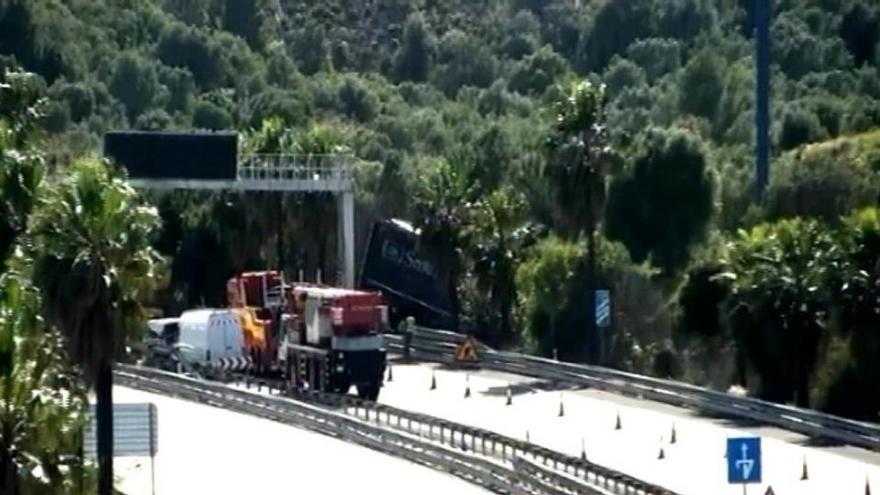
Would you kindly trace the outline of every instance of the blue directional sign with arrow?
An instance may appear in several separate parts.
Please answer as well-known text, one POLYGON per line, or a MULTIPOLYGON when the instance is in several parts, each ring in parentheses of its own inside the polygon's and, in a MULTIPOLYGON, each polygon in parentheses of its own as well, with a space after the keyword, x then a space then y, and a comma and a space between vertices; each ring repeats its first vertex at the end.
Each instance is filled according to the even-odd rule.
POLYGON ((761 471, 761 439, 758 437, 746 437, 742 438, 727 438, 728 483, 760 483, 762 474, 761 471))
POLYGON ((611 305, 610 290, 596 290, 595 293, 596 321, 596 325, 601 328, 605 328, 610 327, 611 323, 611 305))

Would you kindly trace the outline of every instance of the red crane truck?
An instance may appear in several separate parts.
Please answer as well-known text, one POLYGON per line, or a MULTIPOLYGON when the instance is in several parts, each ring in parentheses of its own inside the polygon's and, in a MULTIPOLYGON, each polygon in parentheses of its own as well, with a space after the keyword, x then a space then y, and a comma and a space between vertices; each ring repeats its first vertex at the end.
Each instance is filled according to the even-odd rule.
POLYGON ((227 285, 230 305, 244 312, 242 316, 246 344, 259 373, 278 373, 298 388, 345 393, 354 385, 360 397, 375 401, 381 387, 386 365, 386 354, 381 333, 388 323, 388 310, 380 292, 351 290, 303 283, 285 284, 283 274, 276 272, 252 272, 233 277, 227 285))

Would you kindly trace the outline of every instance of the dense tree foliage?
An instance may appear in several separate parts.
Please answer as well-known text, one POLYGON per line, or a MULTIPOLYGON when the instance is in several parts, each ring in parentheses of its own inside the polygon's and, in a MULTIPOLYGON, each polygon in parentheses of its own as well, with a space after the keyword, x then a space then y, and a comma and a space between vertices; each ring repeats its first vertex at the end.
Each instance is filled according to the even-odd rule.
POLYGON ((0 253, 0 401, 4 405, 0 410, 0 492, 12 495, 36 493, 57 494, 94 492, 93 469, 81 453, 82 429, 88 419, 86 390, 76 370, 66 358, 60 333, 45 319, 39 290, 32 284, 32 261, 27 256, 32 216, 39 208, 46 168, 42 147, 46 144, 35 126, 43 113, 42 86, 34 84, 37 76, 19 71, 4 72, 0 80, 0 189, 2 249, 0 253))
POLYGON ((688 262, 690 248, 702 239, 712 212, 713 186, 705 152, 699 139, 683 131, 657 132, 647 135, 638 155, 633 158, 631 173, 619 176, 611 186, 608 216, 608 233, 611 238, 623 241, 637 263, 651 258, 652 263, 667 271, 676 271, 688 262))
POLYGON ((78 454, 81 440, 80 429, 85 425, 87 408, 86 391, 78 382, 74 371, 62 358, 60 337, 42 318, 39 294, 22 273, 12 270, 0 276, 0 398, 4 406, 0 409, 0 492, 11 495, 39 493, 50 494, 86 493, 91 486, 85 478, 85 462, 78 454))
MULTIPOLYGON (((244 153, 348 153, 356 170, 359 231, 379 217, 402 216, 423 227, 423 241, 452 274, 449 288, 461 305, 462 327, 494 342, 514 343, 523 335, 542 353, 557 345, 565 359, 584 359, 586 307, 591 304, 581 234, 596 231, 600 286, 612 289, 614 310, 609 363, 632 370, 678 376, 720 386, 760 373, 752 392, 867 417, 872 413, 840 401, 873 373, 862 350, 871 348, 869 303, 849 303, 841 281, 816 295, 797 284, 749 291, 716 275, 734 272, 769 284, 771 274, 812 261, 793 252, 804 243, 824 252, 827 235, 836 243, 870 246, 869 227, 844 227, 853 209, 877 206, 880 168, 880 49, 880 10, 869 0, 778 2, 772 19, 772 181, 764 203, 755 204, 753 186, 754 113, 753 0, 650 0, 374 1, 156 0, 98 3, 88 0, 0 0, 0 116, 14 113, 5 73, 19 65, 33 72, 28 87, 50 98, 30 117, 0 124, 1 253, 8 255, 24 231, 44 160, 59 170, 99 147, 101 134, 113 128, 239 130, 244 153), (830 338, 802 313, 765 321, 767 342, 733 331, 744 311, 729 313, 734 296, 757 315, 777 302, 800 298, 815 315, 827 310, 840 331, 830 338), (789 376, 766 363, 761 350, 782 324, 800 327, 789 376), (706 378, 695 355, 739 355, 737 376, 706 378), (48 134, 43 155, 9 137, 13 124, 48 134), (534 300, 551 281, 568 302, 548 312, 534 300), (766 251, 792 252, 764 268, 766 251), (814 389, 806 400, 805 379, 814 389), (533 247, 536 235, 551 234, 533 247)), ((170 312, 197 304, 223 304, 223 281, 236 270, 275 267, 332 282, 336 272, 333 201, 327 196, 186 193, 155 196, 165 226, 155 245, 171 259, 171 285, 159 303, 170 312)), ((849 288, 868 284, 858 278, 868 265, 841 255, 849 288)))
POLYGON ((36 200, 37 191, 44 173, 43 156, 33 148, 34 144, 31 140, 42 105, 39 88, 34 88, 35 78, 32 74, 16 73, 8 73, 0 77, 0 137, 0 275, 4 271, 5 261, 11 254, 19 238, 27 229, 28 221, 36 200))
POLYGON ((35 213, 30 233, 33 240, 34 278, 43 295, 47 320, 61 331, 69 357, 80 367, 85 382, 95 387, 97 401, 99 481, 103 493, 110 493, 113 481, 112 458, 112 368, 116 358, 121 356, 127 338, 140 332, 144 317, 141 305, 158 283, 158 256, 150 244, 151 237, 158 224, 158 216, 153 208, 141 205, 137 193, 98 160, 86 158, 74 164, 69 175, 48 187, 35 213))

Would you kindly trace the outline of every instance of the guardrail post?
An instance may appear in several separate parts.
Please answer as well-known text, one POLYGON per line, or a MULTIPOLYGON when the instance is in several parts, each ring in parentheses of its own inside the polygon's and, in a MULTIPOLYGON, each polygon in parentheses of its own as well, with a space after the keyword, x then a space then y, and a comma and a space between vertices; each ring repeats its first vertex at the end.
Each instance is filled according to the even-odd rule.
POLYGON ((406 318, 403 327, 403 339, 404 343, 403 354, 404 360, 409 360, 411 356, 411 351, 412 335, 415 328, 415 318, 411 316, 406 318))

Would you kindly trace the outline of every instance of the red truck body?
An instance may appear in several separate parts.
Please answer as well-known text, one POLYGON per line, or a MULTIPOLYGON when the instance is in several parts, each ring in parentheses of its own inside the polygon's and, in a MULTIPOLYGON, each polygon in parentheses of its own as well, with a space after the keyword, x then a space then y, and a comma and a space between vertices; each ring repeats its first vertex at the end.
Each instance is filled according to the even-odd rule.
POLYGON ((387 324, 388 313, 381 292, 344 289, 303 283, 285 285, 283 273, 272 271, 244 273, 227 281, 228 302, 231 307, 254 313, 254 319, 242 314, 242 323, 248 342, 265 342, 261 347, 248 350, 259 362, 258 369, 279 371, 300 386, 343 392, 353 385, 357 385, 359 395, 374 400, 378 394, 386 364, 385 352, 381 332, 387 324))

